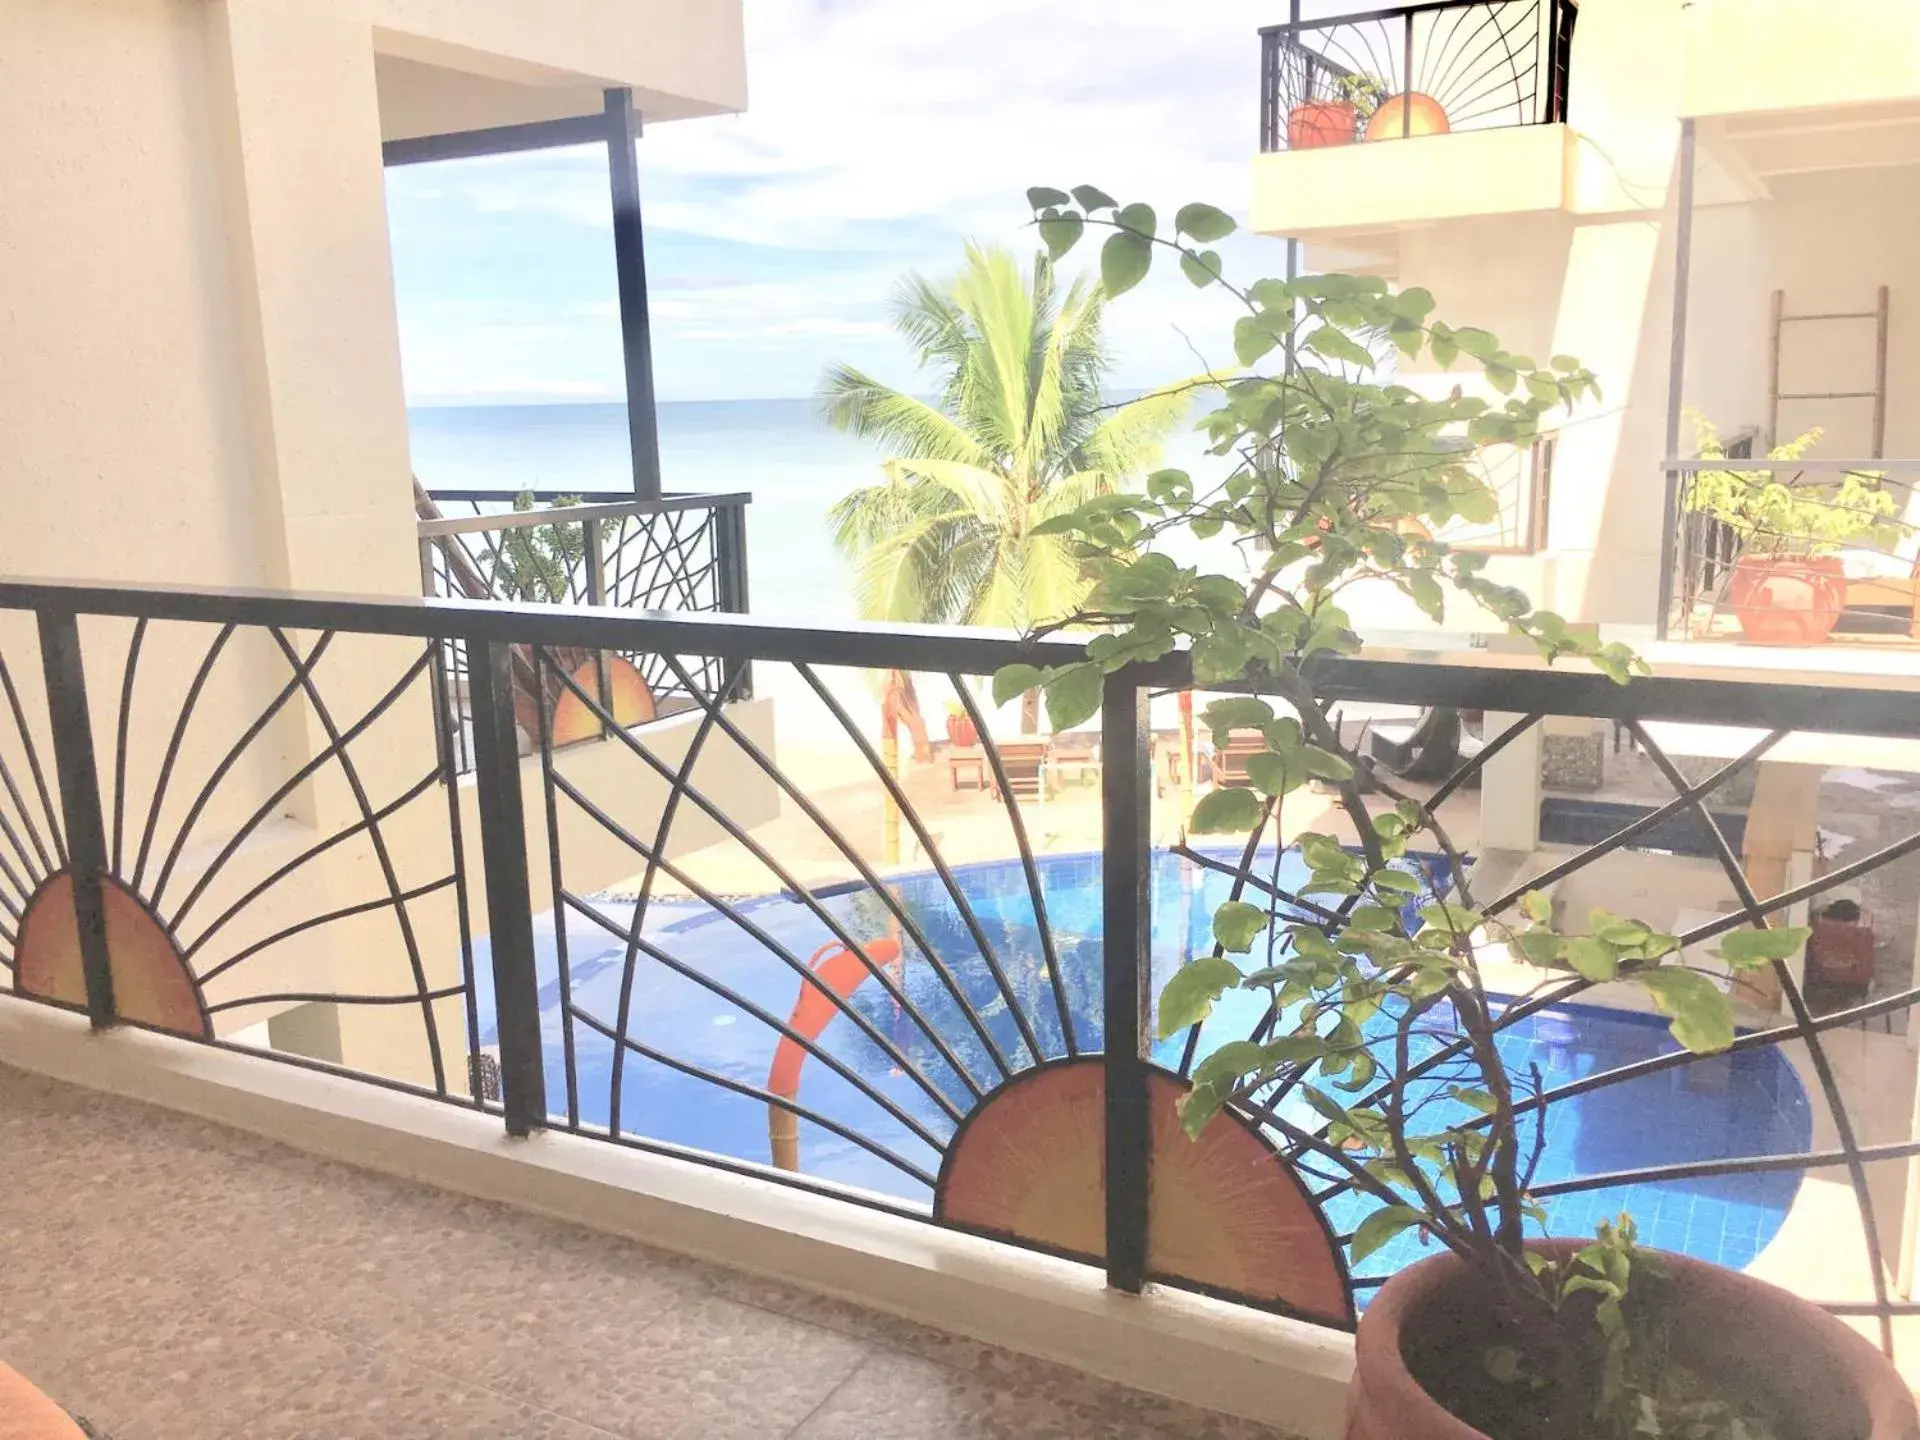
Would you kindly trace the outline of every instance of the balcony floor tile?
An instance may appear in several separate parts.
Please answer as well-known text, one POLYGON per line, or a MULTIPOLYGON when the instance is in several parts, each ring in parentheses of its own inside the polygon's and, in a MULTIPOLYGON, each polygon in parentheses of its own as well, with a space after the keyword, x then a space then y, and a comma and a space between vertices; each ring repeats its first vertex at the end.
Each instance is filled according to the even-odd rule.
POLYGON ((169 1111, 80 1090, 0 1067, 0 1355, 112 1440, 423 1440, 441 1436, 542 1440, 830 1440, 834 1437, 1013 1440, 1286 1440, 1277 1432, 1122 1388, 1072 1370, 632 1242, 325 1160, 169 1111))

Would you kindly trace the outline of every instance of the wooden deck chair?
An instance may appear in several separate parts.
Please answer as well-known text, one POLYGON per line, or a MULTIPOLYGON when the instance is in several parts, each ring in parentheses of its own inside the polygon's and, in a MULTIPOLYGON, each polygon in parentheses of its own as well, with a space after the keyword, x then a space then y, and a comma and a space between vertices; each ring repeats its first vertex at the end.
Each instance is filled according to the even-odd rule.
POLYGON ((997 744, 1008 791, 1017 799, 1042 799, 1046 765, 1051 743, 1044 740, 1005 740, 997 744))

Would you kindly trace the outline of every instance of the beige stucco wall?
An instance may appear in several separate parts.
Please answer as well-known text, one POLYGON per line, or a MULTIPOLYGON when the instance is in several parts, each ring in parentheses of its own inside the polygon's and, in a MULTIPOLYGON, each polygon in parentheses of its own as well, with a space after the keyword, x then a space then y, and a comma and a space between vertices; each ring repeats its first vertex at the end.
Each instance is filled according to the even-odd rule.
POLYGON ((1920 94, 1920 9, 1907 0, 1766 0, 1693 0, 1681 10, 1681 32, 1686 78, 1681 113, 1698 117, 1881 103, 1907 104, 1920 94))
MULTIPOLYGON (((744 101, 738 0, 558 0, 538 6, 495 0, 36 0, 0 7, 0 489, 0 574, 399 595, 418 593, 407 432, 382 176, 382 55, 389 106, 405 98, 406 76, 471 74, 483 94, 581 92, 597 109, 600 84, 636 83, 643 112, 661 95, 688 114, 744 101)), ((167 910, 263 803, 272 813, 220 872, 183 936, 303 850, 360 817, 360 796, 331 763, 280 799, 276 787, 329 742, 318 709, 297 695, 217 780, 182 849, 167 910)), ((211 1000, 272 991, 410 991, 413 979, 390 912, 342 919, 281 942, 209 988, 211 1000)), ((292 674, 271 636, 245 629, 234 638, 195 703, 155 831, 166 847, 218 766, 292 674)), ((160 624, 145 634, 125 740, 129 829, 141 834, 187 688, 216 627, 160 624)), ((385 894, 379 856, 358 840, 318 858, 235 921, 222 941, 245 945, 299 921, 385 894)), ((434 765, 430 689, 417 683, 351 749, 359 781, 376 809, 399 796, 434 765)), ((341 729, 355 723, 420 653, 420 642, 342 636, 316 672, 316 685, 341 729)), ((109 805, 131 621, 83 622, 96 746, 109 805)), ((370 1070, 417 1073, 418 1014, 398 1008, 348 1012, 341 1057, 370 1070)), ((383 826, 402 889, 450 865, 445 806, 419 801, 383 826)), ((52 766, 31 620, 0 616, 0 650, 19 684, 42 764, 52 766)), ((431 986, 458 973, 452 893, 410 905, 431 986)), ((713 783, 751 823, 772 800, 737 764, 713 783)), ((639 830, 659 797, 628 777, 611 803, 639 830)), ((583 840, 577 861, 583 890, 616 878, 583 840)), ((0 722, 0 758, 23 777, 26 746, 0 722)), ((268 1018, 250 1009, 222 1013, 222 1031, 268 1018)), ((520 115, 473 110, 461 123, 500 123, 520 115)), ((567 756, 590 772, 605 755, 567 756)))

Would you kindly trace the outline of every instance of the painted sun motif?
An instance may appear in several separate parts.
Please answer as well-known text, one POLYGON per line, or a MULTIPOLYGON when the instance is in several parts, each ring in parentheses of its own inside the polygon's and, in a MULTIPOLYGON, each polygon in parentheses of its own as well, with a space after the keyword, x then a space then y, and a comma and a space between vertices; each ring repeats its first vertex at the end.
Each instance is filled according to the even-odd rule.
MULTIPOLYGON (((576 668, 569 677, 581 692, 607 708, 620 726, 629 727, 654 719, 657 705, 651 689, 636 667, 624 657, 609 655, 605 660, 611 701, 609 705, 599 694, 598 664, 591 658, 576 668)), ((554 705, 551 720, 551 744, 561 746, 601 735, 600 720, 572 689, 563 689, 554 705)))
MULTIPOLYGON (((195 983, 172 937, 141 901, 119 881, 109 877, 101 883, 116 1011, 122 1018, 196 1038, 209 1038, 213 1032, 195 983)), ((15 954, 15 987, 20 993, 84 1008, 87 999, 72 874, 63 870, 42 884, 23 912, 15 954)))
MULTIPOLYGON (((1258 1131, 1232 1112, 1224 1112, 1194 1141, 1183 1133, 1177 1107, 1187 1083, 1169 1073, 1149 1073, 1151 1147, 1148 1264, 1152 1273, 1333 1325, 1349 1326, 1354 1322, 1344 1269, 1334 1237, 1299 1181, 1258 1131)), ((1104 1260, 1104 1073, 1101 1059, 1088 1058, 1038 1067, 1014 1078, 971 1113, 946 1154, 936 1198, 936 1216, 946 1223, 1097 1263, 1104 1260)))

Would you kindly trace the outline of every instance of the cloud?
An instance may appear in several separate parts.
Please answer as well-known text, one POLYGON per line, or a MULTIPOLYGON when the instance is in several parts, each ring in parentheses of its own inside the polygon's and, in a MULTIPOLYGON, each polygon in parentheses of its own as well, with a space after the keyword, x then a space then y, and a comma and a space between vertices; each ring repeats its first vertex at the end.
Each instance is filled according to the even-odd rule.
MULTIPOLYGON (((1048 0, 975 0, 964 6, 902 6, 898 0, 747 0, 750 108, 744 115, 649 126, 640 147, 658 389, 664 399, 808 394, 827 362, 845 359, 902 384, 914 381, 907 351, 887 330, 887 298, 903 270, 949 271, 965 238, 1031 247, 1024 188, 1091 181, 1124 198, 1147 198, 1164 212, 1197 197, 1243 212, 1257 130, 1257 25, 1272 18, 1273 0, 1048 0)), ((394 171, 389 191, 411 395, 498 395, 506 374, 560 390, 526 388, 529 397, 598 386, 592 398, 617 398, 622 389, 604 157, 592 147, 394 171)), ((1118 384, 1144 385, 1198 369, 1188 335, 1218 361, 1231 314, 1178 279, 1155 278, 1110 311, 1118 384)), ((1229 262, 1277 270, 1285 261, 1276 243, 1230 241, 1229 262)))

